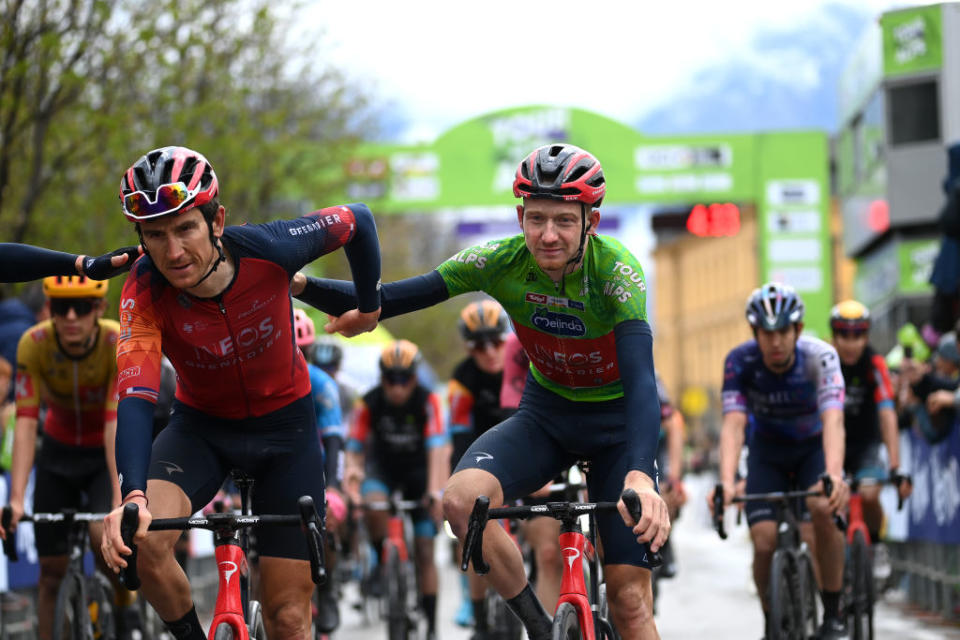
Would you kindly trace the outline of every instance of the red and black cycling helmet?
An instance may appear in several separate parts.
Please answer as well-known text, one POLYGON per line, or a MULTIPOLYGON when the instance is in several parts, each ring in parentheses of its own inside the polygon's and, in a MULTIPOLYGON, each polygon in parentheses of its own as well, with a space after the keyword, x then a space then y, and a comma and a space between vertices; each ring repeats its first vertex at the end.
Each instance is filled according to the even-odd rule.
POLYGON ((606 186, 603 171, 599 161, 591 153, 573 145, 560 143, 543 146, 535 150, 521 162, 517 170, 513 186, 514 196, 520 198, 547 198, 580 202, 592 207, 599 207, 605 194, 606 186))
POLYGON ((138 222, 172 214, 178 214, 191 207, 200 206, 209 202, 218 195, 218 180, 211 164, 202 154, 188 148, 179 146, 170 146, 152 150, 137 160, 122 176, 119 195, 125 216, 132 222, 138 222))

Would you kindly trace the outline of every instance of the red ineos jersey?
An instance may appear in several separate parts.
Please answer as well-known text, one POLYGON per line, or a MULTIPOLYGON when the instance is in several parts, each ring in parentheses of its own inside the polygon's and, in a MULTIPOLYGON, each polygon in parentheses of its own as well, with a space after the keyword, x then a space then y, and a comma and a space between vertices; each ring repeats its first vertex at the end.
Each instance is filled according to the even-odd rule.
POLYGON ((121 331, 117 351, 119 398, 137 397, 156 402, 161 372, 161 350, 170 359, 178 375, 176 398, 187 405, 212 416, 231 419, 266 415, 310 393, 311 386, 306 363, 294 340, 289 282, 293 274, 305 264, 348 243, 357 231, 354 213, 347 205, 320 210, 301 218, 258 225, 227 227, 221 240, 237 266, 234 279, 225 291, 211 300, 194 297, 170 285, 145 255, 136 262, 124 285, 120 306, 121 331))

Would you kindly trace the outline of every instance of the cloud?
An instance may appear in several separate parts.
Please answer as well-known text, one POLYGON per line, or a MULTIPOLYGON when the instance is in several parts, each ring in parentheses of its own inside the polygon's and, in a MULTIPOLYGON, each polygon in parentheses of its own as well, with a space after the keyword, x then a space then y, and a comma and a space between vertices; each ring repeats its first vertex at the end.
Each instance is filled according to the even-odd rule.
POLYGON ((306 32, 323 25, 327 44, 322 53, 324 61, 336 64, 391 106, 385 130, 408 141, 429 140, 457 123, 493 110, 529 104, 552 104, 585 108, 629 123, 704 80, 702 71, 726 60, 738 60, 753 73, 810 87, 824 81, 821 67, 801 49, 781 40, 800 24, 807 25, 809 38, 833 44, 841 26, 831 22, 837 6, 866 17, 886 9, 886 0, 826 3, 821 0, 797 0, 787 3, 758 0, 732 0, 722 3, 688 2, 618 2, 610 0, 553 0, 549 3, 496 0, 466 6, 439 0, 411 0, 401 3, 321 1, 308 5, 300 22, 306 32))

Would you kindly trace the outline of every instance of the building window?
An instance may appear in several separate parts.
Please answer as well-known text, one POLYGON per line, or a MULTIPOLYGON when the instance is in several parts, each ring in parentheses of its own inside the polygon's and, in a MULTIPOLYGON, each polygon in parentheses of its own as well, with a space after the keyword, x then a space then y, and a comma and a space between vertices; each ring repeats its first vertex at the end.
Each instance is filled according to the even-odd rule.
POLYGON ((888 88, 888 97, 891 146, 895 145, 940 140, 940 119, 938 83, 934 78, 888 88))

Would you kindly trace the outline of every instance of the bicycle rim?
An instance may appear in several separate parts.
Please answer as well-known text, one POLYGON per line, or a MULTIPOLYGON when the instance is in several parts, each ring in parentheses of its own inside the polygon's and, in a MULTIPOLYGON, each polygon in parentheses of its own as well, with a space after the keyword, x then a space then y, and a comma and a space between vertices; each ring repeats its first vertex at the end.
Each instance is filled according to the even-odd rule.
POLYGON ((53 640, 91 640, 93 636, 93 631, 90 621, 82 582, 83 578, 77 574, 69 571, 61 583, 57 596, 54 617, 53 640))
POLYGON ((551 635, 551 640, 581 640, 582 635, 576 608, 568 602, 563 602, 559 606, 554 617, 551 635))
POLYGON ((217 626, 212 640, 234 640, 235 635, 232 627, 226 623, 222 623, 217 626))
POLYGON ((249 604, 248 623, 248 630, 251 640, 266 640, 266 634, 262 614, 262 608, 260 602, 255 600, 250 600, 249 604))
POLYGON ((104 575, 97 571, 92 576, 88 583, 89 587, 88 609, 95 636, 101 640, 115 640, 117 636, 116 632, 117 614, 115 603, 115 593, 112 585, 104 575), (96 620, 93 614, 95 609, 96 613, 96 620))

